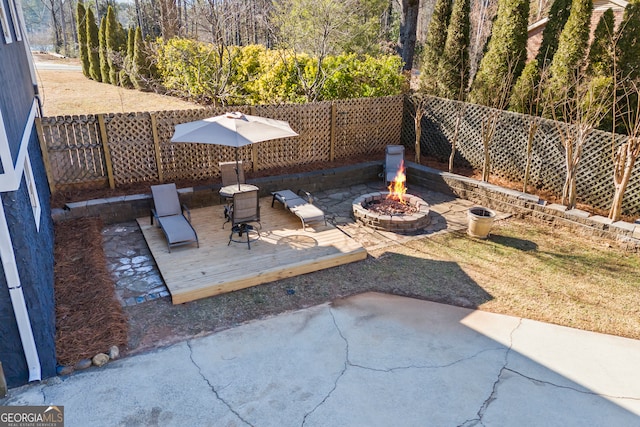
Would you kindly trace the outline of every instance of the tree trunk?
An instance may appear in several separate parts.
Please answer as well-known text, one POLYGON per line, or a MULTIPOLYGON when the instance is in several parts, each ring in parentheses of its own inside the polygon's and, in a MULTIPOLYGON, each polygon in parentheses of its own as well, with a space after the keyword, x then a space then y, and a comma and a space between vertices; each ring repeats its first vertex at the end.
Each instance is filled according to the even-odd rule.
POLYGON ((451 173, 453 172, 454 162, 460 126, 462 117, 464 113, 465 108, 463 104, 458 112, 456 119, 454 133, 451 143, 451 151, 449 159, 448 171, 451 173))
POLYGON ((482 178, 482 181, 489 182, 490 166, 491 162, 490 157, 490 148, 500 116, 500 111, 493 110, 482 122, 481 129, 481 133, 483 146, 484 158, 482 178))
POLYGON ((527 144, 526 162, 525 171, 523 182, 523 192, 527 193, 528 182, 530 174, 531 164, 532 158, 531 160, 532 153, 533 143, 539 124, 539 120, 533 119, 529 124, 527 144))
POLYGON ((67 39, 66 24, 66 17, 64 8, 65 4, 62 0, 60 0, 60 27, 62 36, 63 50, 64 56, 69 55, 69 43, 67 39))
POLYGON ((61 32, 62 32, 56 7, 56 0, 50 0, 49 2, 51 15, 52 19, 54 38, 54 50, 58 53, 60 53, 62 49, 62 41, 61 32))
POLYGON ((177 35, 178 27, 177 23, 178 15, 176 0, 160 0, 161 28, 163 38, 167 40, 177 35))
POLYGON ((400 31, 399 50, 404 63, 403 70, 408 71, 412 70, 416 39, 417 25, 419 6, 419 0, 402 0, 402 12, 400 26, 400 31))
POLYGON ((614 182, 615 190, 608 218, 616 221, 620 219, 622 211, 622 206, 624 195, 630 179, 632 175, 635 162, 640 155, 640 138, 634 137, 630 137, 628 141, 620 146, 615 157, 614 176, 614 182))
MULTIPOLYGON (((421 123, 423 114, 416 111, 416 115, 414 119, 415 123, 415 162, 420 165, 421 147, 421 123)), ((419 110, 422 111, 422 109, 419 110)))
MULTIPOLYGON (((141 30, 141 34, 143 39, 144 40, 147 34, 146 33, 145 27, 143 25, 143 19, 141 10, 140 5, 140 0, 135 0, 135 9, 136 13, 137 23, 141 30)), ((99 17, 98 20, 99 22, 99 17)))

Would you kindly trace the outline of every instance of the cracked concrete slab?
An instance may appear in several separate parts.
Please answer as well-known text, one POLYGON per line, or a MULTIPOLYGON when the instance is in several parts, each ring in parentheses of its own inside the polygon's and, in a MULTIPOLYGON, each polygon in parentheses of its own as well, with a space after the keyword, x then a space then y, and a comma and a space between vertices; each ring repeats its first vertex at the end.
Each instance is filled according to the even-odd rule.
POLYGON ((0 405, 65 405, 66 426, 160 425, 167 426, 398 426, 640 426, 640 374, 636 364, 640 358, 640 341, 570 329, 529 320, 383 294, 367 293, 253 322, 154 351, 114 361, 107 365, 11 390, 0 405))

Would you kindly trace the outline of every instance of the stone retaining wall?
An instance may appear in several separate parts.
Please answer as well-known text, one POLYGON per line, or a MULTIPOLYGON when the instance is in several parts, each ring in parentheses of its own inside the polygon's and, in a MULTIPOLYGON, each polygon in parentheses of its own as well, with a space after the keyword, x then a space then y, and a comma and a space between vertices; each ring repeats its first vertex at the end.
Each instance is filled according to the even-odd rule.
MULTIPOLYGON (((370 162, 311 172, 265 177, 249 180, 250 183, 260 187, 260 197, 270 196, 273 191, 289 189, 295 192, 300 189, 313 193, 318 191, 365 183, 377 180, 382 168, 380 160, 370 162)), ((99 216, 105 224, 110 224, 131 221, 141 217, 150 216, 150 209, 152 205, 151 193, 91 200, 66 204, 64 209, 52 209, 52 215, 55 222, 89 216, 99 216)), ((218 194, 221 185, 217 183, 212 185, 179 189, 180 200, 191 209, 196 208, 221 204, 220 198, 218 194)))
POLYGON ((640 220, 633 223, 622 221, 613 221, 605 217, 594 215, 582 210, 577 209, 567 210, 566 206, 550 203, 534 195, 497 186, 489 183, 442 171, 413 163, 407 163, 407 179, 409 184, 415 184, 429 189, 472 201, 482 206, 523 217, 530 216, 552 223, 557 223, 570 227, 588 235, 621 241, 635 247, 640 247, 640 220))

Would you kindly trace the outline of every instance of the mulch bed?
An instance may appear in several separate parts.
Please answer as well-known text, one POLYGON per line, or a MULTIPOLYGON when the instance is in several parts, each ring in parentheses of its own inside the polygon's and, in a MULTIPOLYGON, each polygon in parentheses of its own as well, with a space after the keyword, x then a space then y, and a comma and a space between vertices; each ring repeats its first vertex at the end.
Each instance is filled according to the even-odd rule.
POLYGON ((128 322, 124 311, 116 297, 114 283, 108 271, 102 244, 102 221, 98 218, 84 218, 77 220, 57 223, 55 227, 54 269, 55 281, 56 327, 56 351, 59 365, 70 366, 83 359, 92 357, 99 353, 107 353, 112 345, 121 347, 127 344, 128 322))

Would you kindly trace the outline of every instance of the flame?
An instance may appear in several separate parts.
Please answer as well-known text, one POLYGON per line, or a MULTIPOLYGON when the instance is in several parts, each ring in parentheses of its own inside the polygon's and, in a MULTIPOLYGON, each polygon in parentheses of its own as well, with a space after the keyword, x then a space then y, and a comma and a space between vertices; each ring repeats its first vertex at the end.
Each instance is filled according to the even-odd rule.
POLYGON ((404 196, 406 192, 406 185, 405 187, 406 178, 404 164, 404 162, 402 161, 395 177, 388 187, 389 195, 388 193, 387 199, 392 199, 400 202, 401 203, 405 204, 404 196))

